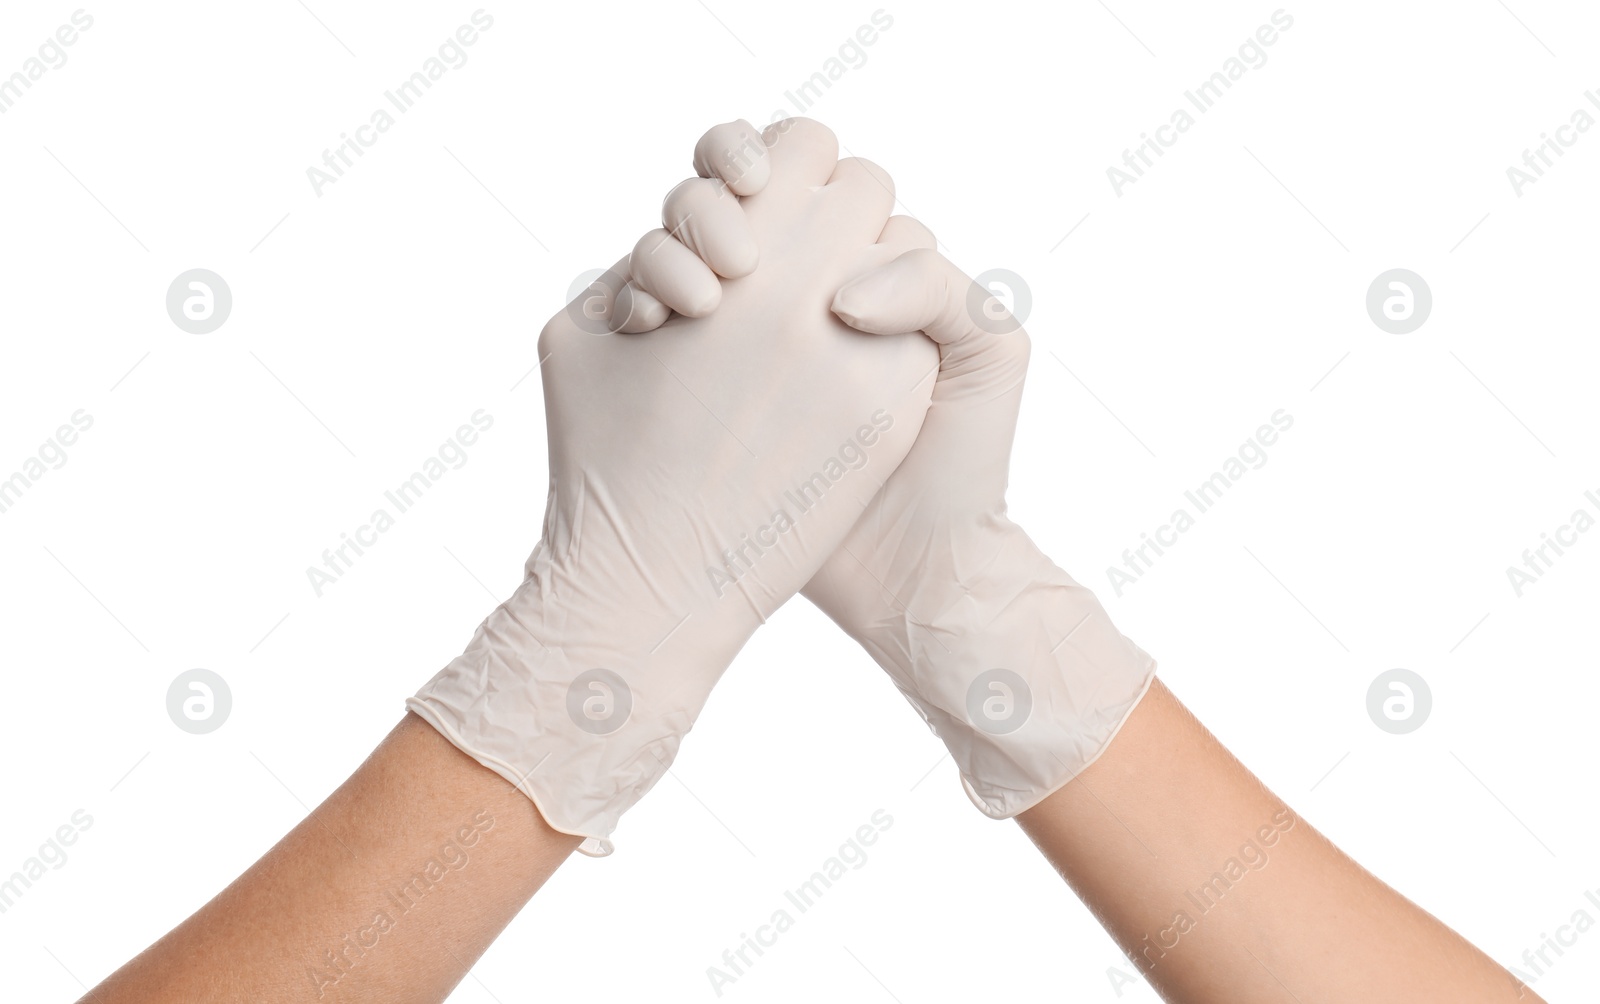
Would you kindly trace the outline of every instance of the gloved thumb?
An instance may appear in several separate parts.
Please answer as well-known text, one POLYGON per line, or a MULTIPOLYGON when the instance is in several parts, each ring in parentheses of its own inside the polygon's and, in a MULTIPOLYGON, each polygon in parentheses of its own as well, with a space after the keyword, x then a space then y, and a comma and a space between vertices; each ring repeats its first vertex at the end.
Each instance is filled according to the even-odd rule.
POLYGON ((833 299, 832 311, 853 328, 875 334, 921 331, 942 346, 1007 337, 1020 333, 1020 325, 990 291, 978 285, 941 254, 932 249, 920 248, 911 250, 842 286, 833 299))
POLYGON ((909 251, 839 288, 831 308, 842 321, 861 331, 876 334, 921 331, 941 347, 941 379, 956 375, 981 373, 1000 381, 1026 369, 1030 348, 1027 333, 992 292, 979 285, 936 250, 921 248, 909 251))

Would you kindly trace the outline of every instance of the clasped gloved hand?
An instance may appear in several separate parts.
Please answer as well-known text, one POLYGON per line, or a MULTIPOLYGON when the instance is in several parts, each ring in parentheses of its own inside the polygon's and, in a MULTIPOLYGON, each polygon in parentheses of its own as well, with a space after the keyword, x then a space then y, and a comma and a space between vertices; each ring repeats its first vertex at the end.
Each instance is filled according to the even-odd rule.
MULTIPOLYGON (((896 244, 910 246, 894 260, 845 284, 831 300, 832 312, 860 331, 897 338, 908 329, 922 331, 938 345, 938 378, 915 444, 833 555, 825 561, 802 592, 864 646, 947 746, 974 803, 990 817, 1005 818, 1029 808, 1075 777, 1105 749, 1154 679, 1155 662, 1117 630, 1096 597, 1049 560, 1005 513, 1010 456, 1030 352, 1029 336, 996 299, 937 252, 932 233, 912 219, 895 217, 896 244)), ((762 191, 762 177, 735 159, 708 164, 715 175, 751 193, 762 191)), ((742 225, 731 212, 716 222, 737 233, 742 225)))
POLYGON ((663 776, 722 672, 752 633, 828 561, 917 437, 933 388, 939 350, 920 333, 868 336, 845 325, 829 308, 839 287, 910 249, 903 226, 890 225, 892 181, 862 159, 839 160, 834 134, 809 120, 789 120, 759 134, 742 123, 716 131, 698 161, 744 164, 734 185, 708 176, 684 182, 667 198, 664 225, 544 328, 538 344, 547 418, 550 483, 542 534, 520 587, 481 624, 466 649, 409 700, 408 706, 461 749, 527 793, 553 828, 584 837, 588 854, 607 854, 617 819, 663 776))

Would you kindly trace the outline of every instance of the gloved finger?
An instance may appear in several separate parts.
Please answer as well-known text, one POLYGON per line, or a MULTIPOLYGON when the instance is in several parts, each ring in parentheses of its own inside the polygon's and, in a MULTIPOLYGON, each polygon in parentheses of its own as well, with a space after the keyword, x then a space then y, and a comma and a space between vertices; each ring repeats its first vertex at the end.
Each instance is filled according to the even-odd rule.
POLYGON ((567 316, 579 329, 591 333, 602 333, 609 330, 614 330, 613 311, 617 294, 628 281, 628 257, 624 256, 588 284, 566 307, 567 316))
POLYGON ((936 238, 928 228, 912 217, 899 215, 890 218, 880 234, 877 243, 867 248, 862 258, 863 273, 877 267, 887 264, 907 252, 916 249, 935 249, 937 245, 936 238))
POLYGON ((937 249, 937 239, 930 229, 913 217, 905 215, 896 215, 889 218, 878 238, 877 244, 896 250, 896 255, 915 249, 937 249))
POLYGON ((722 181, 695 177, 681 183, 666 195, 663 207, 663 224, 677 239, 698 256, 717 274, 730 279, 745 276, 754 271, 759 260, 759 249, 752 228, 738 200, 722 181))
POLYGON ((826 184, 838 161, 838 142, 834 133, 821 123, 805 118, 792 118, 773 123, 762 134, 769 153, 771 177, 767 187, 779 185, 788 188, 814 188, 826 184))
POLYGON ((611 313, 613 330, 623 333, 634 334, 653 330, 664 324, 671 314, 670 308, 655 297, 639 288, 632 282, 628 282, 615 295, 611 313))
POLYGON ((941 346, 941 376, 999 364, 1006 370, 1025 369, 1029 351, 1028 335, 995 295, 972 280, 935 250, 915 249, 845 284, 835 295, 831 310, 849 325, 865 332, 884 334, 920 330, 941 346))
POLYGON ((644 235, 636 244, 630 257, 630 272, 633 284, 684 316, 702 317, 712 313, 720 302, 721 286, 716 275, 699 256, 665 230, 658 228, 644 235))
POLYGON ((722 180, 735 195, 748 196, 760 191, 767 185, 770 175, 770 163, 767 145, 759 131, 746 120, 741 119, 711 127, 697 142, 694 153, 694 166, 698 177, 722 180))
POLYGON ((876 241, 893 209, 895 198, 894 182, 888 172, 872 162, 862 158, 850 157, 837 162, 825 187, 821 190, 818 211, 830 225, 866 243, 876 241))

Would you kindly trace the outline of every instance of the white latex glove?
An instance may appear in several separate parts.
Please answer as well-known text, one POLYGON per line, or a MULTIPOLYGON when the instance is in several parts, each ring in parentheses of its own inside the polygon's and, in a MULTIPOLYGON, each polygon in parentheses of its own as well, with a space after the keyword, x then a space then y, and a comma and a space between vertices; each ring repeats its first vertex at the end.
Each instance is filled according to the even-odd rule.
MULTIPOLYGON (((947 745, 974 804, 989 817, 1005 818, 1025 810, 1071 780, 1103 752, 1154 679, 1154 660, 1118 632, 1094 595, 1053 564, 1006 515, 1005 497, 1010 456, 1030 351, 1029 336, 997 300, 935 251, 934 236, 914 220, 894 218, 898 240, 915 248, 840 289, 831 304, 835 314, 862 331, 888 334, 920 329, 939 344, 939 371, 929 410, 913 449, 865 511, 838 551, 821 568, 802 592, 864 646, 947 745)), ((736 163, 720 174, 759 192, 759 178, 740 177, 736 163)))
POLYGON ((884 229, 894 197, 889 177, 863 160, 838 161, 834 134, 815 122, 794 119, 759 136, 744 122, 719 130, 763 185, 744 205, 715 179, 685 181, 668 197, 664 220, 683 240, 661 230, 646 235, 633 254, 547 325, 538 339, 547 414, 550 485, 542 539, 527 563, 525 582, 479 626, 467 648, 407 704, 461 749, 527 793, 553 828, 585 837, 584 852, 606 854, 619 816, 663 776, 721 673, 754 630, 816 572, 911 445, 927 407, 938 350, 919 333, 870 338, 843 325, 828 308, 838 286, 909 247, 884 229), (669 307, 682 314, 650 334, 610 334, 606 327, 663 318, 669 307), (721 283, 702 261, 738 278, 721 283))
POLYGON ((1052 563, 1006 515, 1005 501, 1010 455, 1030 351, 1028 335, 994 298, 933 249, 931 233, 925 249, 914 250, 838 291, 833 312, 863 332, 922 330, 940 345, 940 371, 928 413, 911 453, 890 478, 841 547, 803 590, 808 597, 868 650, 946 744, 975 806, 993 818, 1008 818, 1034 805, 1071 780, 1103 752, 1154 679, 1154 661, 1118 631, 1093 593, 1052 563))

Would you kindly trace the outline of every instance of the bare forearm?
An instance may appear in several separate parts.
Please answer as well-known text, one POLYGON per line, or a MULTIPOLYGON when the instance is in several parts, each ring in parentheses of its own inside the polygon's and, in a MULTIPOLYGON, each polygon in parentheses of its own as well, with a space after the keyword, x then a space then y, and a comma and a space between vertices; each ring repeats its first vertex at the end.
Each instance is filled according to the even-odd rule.
POLYGON ((137 1004, 202 1000, 263 1002, 380 1000, 403 1002, 440 1001, 581 839, 551 830, 530 801, 501 778, 463 754, 415 716, 408 715, 351 778, 228 888, 84 998, 97 1004, 137 1004))
POLYGON ((1357 865, 1277 798, 1219 744, 1158 681, 1104 754, 1075 780, 1017 819, 1165 999, 1186 1004, 1359 1000, 1369 1002, 1434 1000, 1536 1003, 1540 998, 1453 931, 1357 865))

